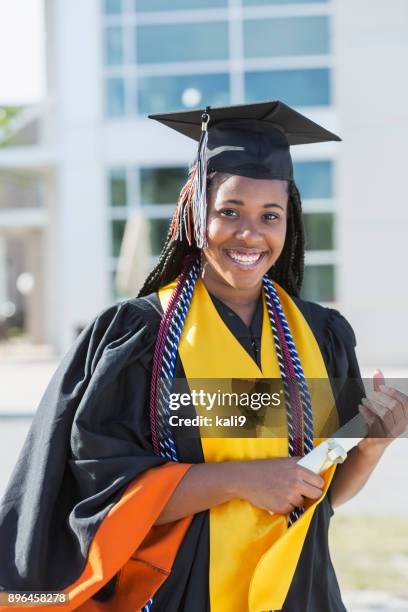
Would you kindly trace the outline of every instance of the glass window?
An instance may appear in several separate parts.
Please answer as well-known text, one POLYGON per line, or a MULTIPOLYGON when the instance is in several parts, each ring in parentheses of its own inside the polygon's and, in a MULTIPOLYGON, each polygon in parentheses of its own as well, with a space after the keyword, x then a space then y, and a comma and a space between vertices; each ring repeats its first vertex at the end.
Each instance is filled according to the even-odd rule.
MULTIPOLYGON (((253 5, 267 5, 290 4, 301 4, 306 3, 310 4, 311 2, 316 3, 327 3, 329 0, 242 0, 243 5, 255 6, 253 5)), ((137 1, 139 0, 134 0, 137 1)))
POLYGON ((228 29, 227 22, 211 22, 209 23, 184 23, 180 24, 140 26, 136 28, 136 61, 141 64, 148 63, 177 62, 224 59, 228 59, 228 29))
POLYGON ((303 215, 306 237, 306 248, 309 250, 332 250, 334 247, 334 213, 324 212, 326 213, 307 213, 303 215))
POLYGON ((333 197, 333 165, 331 161, 313 161, 309 162, 294 162, 294 178, 300 192, 302 199, 327 199, 333 197))
POLYGON ((117 77, 112 78, 107 78, 105 82, 105 112, 107 117, 117 117, 125 115, 125 83, 123 78, 117 77))
POLYGON ((141 168, 140 173, 141 199, 141 204, 167 204, 176 203, 180 193, 181 188, 187 179, 187 169, 178 167, 176 168, 141 168))
POLYGON ((211 8, 223 7, 228 5, 228 0, 194 0, 193 4, 191 0, 172 0, 170 3, 169 0, 134 0, 134 9, 136 12, 157 11, 186 10, 191 11, 192 9, 211 8))
POLYGON ((117 257, 120 255, 120 251, 124 233, 126 224, 126 220, 111 220, 111 252, 113 257, 117 257))
POLYGON ((152 255, 159 255, 163 247, 169 228, 170 223, 170 219, 150 219, 150 231, 151 251, 152 255))
POLYGON ((111 66, 123 64, 124 59, 123 44, 123 28, 118 26, 114 26, 105 28, 104 37, 104 60, 106 65, 111 66))
POLYGON ((245 76, 245 97, 247 103, 263 101, 271 98, 271 92, 273 92, 273 98, 282 100, 287 104, 291 106, 309 106, 330 105, 329 69, 303 69, 301 70, 286 70, 266 71, 248 72, 245 76))
POLYGON ((115 207, 118 206, 123 207, 127 206, 127 190, 126 173, 125 169, 115 169, 110 172, 110 205, 115 207))
POLYGON ((229 76, 225 74, 200 75, 191 75, 148 77, 140 77, 138 81, 138 102, 139 114, 144 114, 175 111, 209 105, 214 106, 223 106, 229 104, 229 76))
POLYGON ((335 270, 334 265, 310 265, 305 267, 304 284, 301 293, 302 298, 310 301, 321 302, 329 302, 334 301, 335 295, 335 270))
POLYGON ((119 14, 122 12, 122 0, 103 0, 103 10, 104 14, 110 15, 119 14))
POLYGON ((246 57, 250 58, 280 56, 327 54, 329 50, 329 24, 327 16, 313 16, 311 17, 277 18, 271 19, 252 19, 244 22, 244 52, 246 57))

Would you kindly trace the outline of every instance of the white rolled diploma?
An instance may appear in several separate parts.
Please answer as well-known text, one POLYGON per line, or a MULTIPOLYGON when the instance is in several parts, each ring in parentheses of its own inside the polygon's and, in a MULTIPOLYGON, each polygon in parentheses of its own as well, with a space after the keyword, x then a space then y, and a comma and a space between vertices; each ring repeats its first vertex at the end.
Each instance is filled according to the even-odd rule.
MULTIPOLYGON (((303 457, 297 463, 319 475, 334 464, 343 463, 347 457, 347 453, 360 442, 364 438, 360 437, 358 438, 331 438, 322 442, 309 453, 303 457)), ((275 513, 272 511, 267 511, 272 515, 275 513)))
POLYGON ((363 439, 362 437, 358 438, 331 438, 321 443, 310 452, 299 460, 298 464, 312 471, 317 474, 319 474, 335 464, 344 462, 347 457, 347 453, 363 439))

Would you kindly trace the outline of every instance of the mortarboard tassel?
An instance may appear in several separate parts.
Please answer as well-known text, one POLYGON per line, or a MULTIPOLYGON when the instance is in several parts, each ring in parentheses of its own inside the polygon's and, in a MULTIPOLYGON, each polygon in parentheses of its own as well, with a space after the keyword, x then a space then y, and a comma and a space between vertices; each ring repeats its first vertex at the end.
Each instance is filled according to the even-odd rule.
POLYGON ((196 162, 191 172, 191 178, 181 192, 171 226, 171 235, 173 240, 182 240, 184 232, 190 246, 192 243, 192 235, 194 235, 198 248, 203 248, 207 247, 206 232, 207 202, 206 197, 207 167, 207 154, 206 156, 208 137, 207 126, 210 119, 207 106, 205 111, 202 115, 201 135, 199 143, 196 162))
POLYGON ((207 168, 207 157, 206 153, 207 149, 208 135, 207 126, 210 119, 207 107, 201 118, 201 135, 198 148, 196 167, 196 173, 194 183, 194 197, 192 209, 193 214, 194 230, 195 237, 198 248, 203 248, 207 247, 206 230, 207 204, 206 198, 207 168))

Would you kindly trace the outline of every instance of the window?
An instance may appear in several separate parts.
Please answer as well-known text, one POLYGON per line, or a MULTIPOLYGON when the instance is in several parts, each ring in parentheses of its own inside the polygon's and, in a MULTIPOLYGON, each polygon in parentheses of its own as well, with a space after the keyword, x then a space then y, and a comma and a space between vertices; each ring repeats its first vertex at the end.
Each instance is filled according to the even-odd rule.
POLYGON ((122 12, 122 0, 104 0, 103 3, 103 10, 104 14, 108 15, 112 15, 119 14, 122 12))
POLYGON ((229 91, 229 76, 225 74, 212 74, 202 75, 196 74, 194 75, 140 77, 138 81, 138 106, 139 114, 145 115, 151 113, 169 112, 169 110, 181 110, 205 105, 218 106, 228 105, 230 100, 229 91))
POLYGON ((278 18, 270 19, 252 19, 244 22, 244 49, 245 57, 256 58, 283 56, 325 54, 329 53, 329 29, 327 16, 314 16, 312 17, 278 18))
POLYGON ((307 199, 328 199, 333 197, 333 182, 332 161, 324 160, 326 161, 294 162, 294 179, 300 191, 302 200, 307 199))
POLYGON ((139 64, 215 60, 228 58, 228 26, 226 22, 207 22, 203 23, 188 23, 165 25, 158 25, 140 26, 136 28, 136 60, 139 64))
POLYGON ((104 42, 105 64, 109 66, 114 66, 123 64, 124 59, 123 42, 123 28, 116 26, 112 27, 107 27, 105 30, 104 42))
POLYGON ((125 114, 125 82, 123 78, 119 77, 115 77, 111 78, 107 78, 105 82, 105 112, 108 117, 112 118, 126 115, 125 114))
POLYGON ((336 216, 333 207, 332 199, 334 195, 333 176, 333 162, 329 160, 318 160, 314 161, 294 162, 294 177, 303 201, 303 217, 306 237, 307 263, 305 270, 304 286, 302 290, 302 297, 311 301, 330 302, 335 299, 335 258, 336 254, 335 233, 336 216))
POLYGON ((151 251, 153 256, 159 255, 161 251, 163 246, 169 229, 170 221, 168 218, 163 219, 150 219, 150 231, 151 251))
POLYGON ((332 250, 334 247, 334 214, 330 212, 326 212, 322 213, 304 213, 303 217, 306 237, 306 248, 309 250, 332 250))
POLYGON ((240 0, 246 11, 229 13, 230 0, 173 0, 103 0, 101 7, 105 15, 114 16, 104 20, 103 43, 104 65, 115 70, 107 70, 105 77, 105 116, 112 118, 133 114, 142 115, 202 107, 207 104, 213 106, 257 102, 276 97, 295 107, 326 106, 331 103, 330 69, 323 58, 330 53, 330 19, 325 6, 328 0, 315 0, 313 14, 299 15, 294 7, 293 16, 260 17, 249 7, 305 4, 307 0, 240 0), (230 39, 229 22, 234 22, 234 31, 243 30, 242 58, 231 56, 231 49, 237 49, 236 38, 230 39), (322 56, 320 64, 308 62, 307 56, 322 56), (165 19, 159 11, 172 12, 172 19, 165 19), (198 10, 202 11, 203 19, 195 19, 198 10), (275 59, 273 66, 262 60, 275 59), (178 19, 176 11, 184 11, 178 19), (296 62, 299 55, 302 63, 296 62), (319 15, 319 3, 322 7, 319 15))
POLYGON ((180 193, 181 188, 187 179, 187 168, 174 167, 176 168, 141 168, 140 175, 141 204, 169 204, 176 203, 180 193))
POLYGON ((116 170, 112 170, 110 174, 110 205, 114 207, 127 207, 127 192, 126 171, 123 169, 118 169, 116 170))
MULTIPOLYGON (((152 255, 157 257, 160 253, 167 235, 170 223, 181 188, 188 176, 188 171, 186 167, 171 167, 133 168, 118 167, 110 169, 108 174, 109 196, 108 206, 111 262, 110 267, 114 280, 129 210, 129 205, 142 206, 144 214, 148 221, 152 255), (134 173, 139 174, 134 178, 134 173)), ((112 279, 112 294, 115 300, 121 297, 114 284, 112 279)))
POLYGON ((335 266, 330 264, 331 265, 308 265, 305 269, 304 286, 301 293, 302 298, 310 301, 325 302, 332 302, 335 298, 335 266))
POLYGON ((152 215, 155 211, 154 218, 150 218, 150 238, 152 255, 156 256, 160 253, 169 229, 170 221, 170 216, 173 212, 181 189, 187 178, 187 169, 184 167, 161 167, 157 168, 140 168, 140 201, 142 205, 154 205, 158 208, 153 211, 148 209, 147 215, 152 215))
POLYGON ((134 0, 134 8, 135 12, 145 12, 149 11, 153 12, 160 11, 185 10, 191 11, 193 9, 211 8, 226 7, 228 4, 228 0, 194 0, 194 3, 190 0, 172 0, 170 3, 169 0, 134 0))
POLYGON ((123 237, 126 224, 125 218, 120 220, 111 220, 111 252, 113 257, 117 257, 120 255, 120 251, 123 237))
POLYGON ((245 101, 248 103, 266 100, 271 98, 271 92, 273 92, 273 98, 282 100, 287 104, 291 106, 313 106, 326 105, 330 104, 329 69, 303 69, 301 70, 283 70, 248 72, 245 76, 245 101))

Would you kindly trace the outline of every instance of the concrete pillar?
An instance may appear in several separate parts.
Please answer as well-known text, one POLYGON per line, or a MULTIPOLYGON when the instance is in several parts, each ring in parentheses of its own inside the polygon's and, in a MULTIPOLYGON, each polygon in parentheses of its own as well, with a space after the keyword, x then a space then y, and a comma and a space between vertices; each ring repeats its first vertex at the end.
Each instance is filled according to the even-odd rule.
POLYGON ((77 328, 87 323, 109 302, 108 247, 108 232, 104 196, 105 172, 101 159, 100 133, 101 129, 101 92, 99 23, 100 5, 99 0, 90 0, 84 3, 80 0, 56 0, 51 4, 55 70, 51 85, 57 108, 56 125, 59 150, 59 162, 55 177, 56 183, 56 207, 54 211, 54 234, 58 271, 54 306, 56 314, 54 344, 64 352, 72 342, 77 328))

